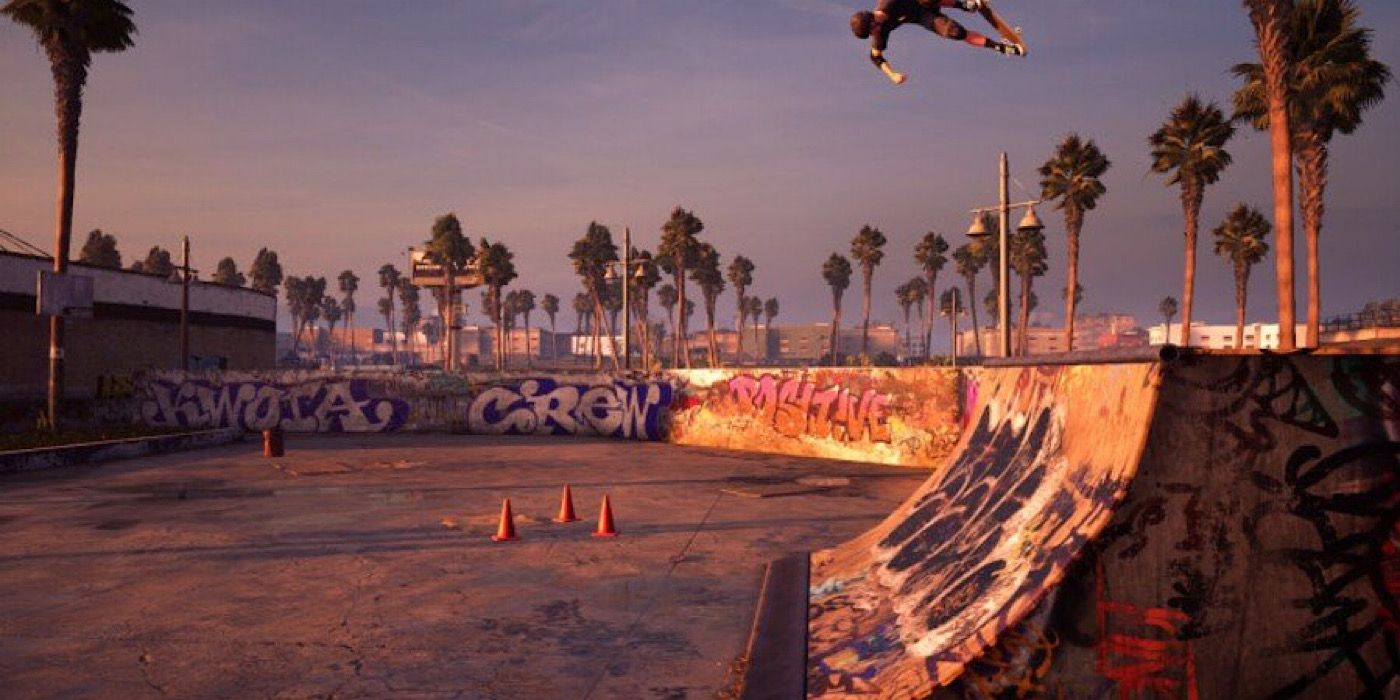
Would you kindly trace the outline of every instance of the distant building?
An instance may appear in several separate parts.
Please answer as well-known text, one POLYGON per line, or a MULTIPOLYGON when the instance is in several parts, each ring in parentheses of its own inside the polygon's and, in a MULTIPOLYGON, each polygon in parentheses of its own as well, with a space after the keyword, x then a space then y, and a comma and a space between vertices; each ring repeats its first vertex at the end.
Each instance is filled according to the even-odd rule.
MULTIPOLYGON (((1192 347, 1211 349, 1232 349, 1236 347, 1237 327, 1233 324, 1210 325, 1203 322, 1192 322, 1189 335, 1189 343, 1182 343, 1183 329, 1181 323, 1171 324, 1170 335, 1165 324, 1159 324, 1148 328, 1149 340, 1150 345, 1174 344, 1179 345, 1188 344, 1192 347)), ((1243 340, 1240 347, 1255 349, 1272 349, 1278 347, 1279 337, 1279 325, 1275 323, 1252 323, 1244 325, 1243 340)), ((1298 339, 1306 336, 1306 324, 1297 324, 1296 332, 1298 339)))
MULTIPOLYGON (((93 278, 92 318, 71 318, 67 321, 65 349, 66 395, 82 399, 103 393, 111 378, 125 378, 137 370, 181 368, 180 345, 181 283, 132 271, 94 267, 74 262, 69 264, 69 273, 93 278)), ((192 280, 190 287, 189 334, 192 366, 237 369, 269 368, 275 365, 276 333, 276 298, 250 289, 192 280)), ((0 333, 7 341, 0 345, 0 399, 36 399, 44 396, 48 361, 48 319, 36 314, 37 273, 52 266, 49 258, 0 251, 0 333)))
MULTIPOLYGON (((1145 347, 1148 343, 1148 333, 1139 326, 1135 317, 1127 314, 1106 313, 1102 314, 1089 314, 1078 317, 1075 324, 1074 351, 1130 347, 1145 347)), ((1068 350, 1064 341, 1064 328, 1060 326, 1033 326, 1027 329, 1027 352, 1031 355, 1062 353, 1068 350)), ((985 327, 981 329, 983 355, 995 355, 1000 343, 998 329, 985 327)), ((976 355, 976 339, 972 331, 968 330, 959 333, 958 353, 961 357, 976 355)), ((1019 342, 1019 329, 1013 325, 1012 332, 1013 349, 1019 342)))

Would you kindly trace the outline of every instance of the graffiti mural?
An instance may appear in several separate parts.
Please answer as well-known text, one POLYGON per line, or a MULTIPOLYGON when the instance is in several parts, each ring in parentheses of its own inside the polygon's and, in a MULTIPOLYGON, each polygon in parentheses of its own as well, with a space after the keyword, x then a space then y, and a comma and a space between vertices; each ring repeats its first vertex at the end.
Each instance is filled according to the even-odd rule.
POLYGON ((717 447, 900 465, 932 467, 941 463, 956 443, 961 426, 957 372, 928 368, 753 371, 701 370, 671 373, 684 397, 676 404, 671 440, 680 444, 717 447))
POLYGON ((537 435, 590 435, 641 440, 660 440, 663 435, 662 416, 672 402, 672 387, 665 382, 633 383, 619 381, 595 385, 559 383, 552 379, 540 378, 484 388, 473 400, 468 411, 468 428, 473 433, 484 434, 537 435))
POLYGON ((844 546, 812 554, 808 681, 809 697, 910 696, 955 681, 972 663, 1007 666, 1011 657, 1036 659, 1018 667, 1028 675, 1006 674, 987 683, 1040 686, 1052 657, 1053 637, 1019 625, 1052 593, 1077 555, 1106 525, 1137 467, 1154 403, 1159 368, 1147 364, 1092 367, 1016 368, 982 371, 975 379, 980 403, 955 458, 878 527, 844 546), (1024 636, 1022 648, 990 651, 1006 631, 1024 636))
POLYGON ((141 416, 146 424, 162 427, 203 428, 239 427, 249 431, 259 431, 279 426, 290 432, 382 432, 398 430, 403 426, 409 412, 408 403, 401 399, 376 396, 370 390, 370 383, 362 379, 339 380, 333 379, 288 383, 276 383, 253 380, 224 382, 189 378, 176 381, 148 377, 141 384, 141 416))

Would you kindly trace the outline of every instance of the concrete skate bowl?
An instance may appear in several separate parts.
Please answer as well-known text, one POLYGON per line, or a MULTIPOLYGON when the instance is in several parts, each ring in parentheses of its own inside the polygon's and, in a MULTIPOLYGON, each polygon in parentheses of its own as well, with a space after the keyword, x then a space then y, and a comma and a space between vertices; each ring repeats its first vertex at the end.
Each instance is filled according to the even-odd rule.
POLYGON ((969 425, 950 460, 883 523, 851 541, 784 569, 804 587, 805 609, 771 603, 787 584, 771 567, 755 628, 746 696, 830 698, 1019 697, 1130 698, 1379 697, 1400 668, 1400 557, 1396 521, 1400 490, 1400 358, 1381 356, 1186 356, 1172 364, 986 368, 969 372, 969 425), (792 619, 806 620, 806 642, 780 642, 792 619))

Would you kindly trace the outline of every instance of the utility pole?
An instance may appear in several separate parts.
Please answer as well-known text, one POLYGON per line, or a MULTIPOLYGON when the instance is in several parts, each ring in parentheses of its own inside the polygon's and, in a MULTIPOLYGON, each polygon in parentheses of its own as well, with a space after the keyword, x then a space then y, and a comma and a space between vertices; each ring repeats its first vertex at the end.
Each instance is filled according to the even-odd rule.
POLYGON ((630 303, 630 284, 632 276, 630 233, 630 227, 625 227, 624 232, 623 262, 621 280, 622 307, 623 317, 622 327, 623 343, 623 363, 624 370, 631 371, 631 325, 632 321, 630 303))
POLYGON ((190 348, 189 343, 189 296, 191 279, 190 258, 190 237, 184 236, 182 244, 182 282, 179 339, 179 344, 181 359, 181 366, 184 371, 189 371, 190 348))
POLYGON ((1000 156, 999 201, 999 279, 999 292, 998 307, 1001 357, 1011 357, 1011 336, 1009 320, 1009 204, 1008 196, 1009 184, 1009 159, 1007 153, 1003 151, 1000 156))

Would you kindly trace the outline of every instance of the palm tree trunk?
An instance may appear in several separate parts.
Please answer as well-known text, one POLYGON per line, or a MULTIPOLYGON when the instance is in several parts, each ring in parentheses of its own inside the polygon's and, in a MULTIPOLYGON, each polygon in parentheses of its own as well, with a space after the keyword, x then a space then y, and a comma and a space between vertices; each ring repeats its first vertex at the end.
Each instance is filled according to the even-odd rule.
POLYGON ((905 324, 905 336, 904 341, 905 349, 907 350, 911 347, 910 308, 906 303, 902 308, 905 324))
POLYGON ((931 345, 933 329, 937 315, 936 295, 936 272, 927 273, 928 292, 926 297, 927 303, 927 314, 923 321, 925 358, 931 358, 932 354, 931 345))
POLYGON ((863 315, 861 352, 862 356, 868 356, 868 336, 872 286, 873 268, 863 269, 863 296, 862 311, 863 315))
MULTIPOLYGON (((55 248, 53 258, 53 272, 60 275, 66 273, 71 243, 79 130, 82 107, 82 92, 87 76, 87 70, 81 55, 50 50, 51 71, 54 82, 55 110, 59 143, 58 186, 56 202, 55 248)), ((49 320, 50 349, 48 367, 47 400, 48 429, 56 432, 59 428, 59 407, 63 397, 65 380, 65 319, 61 316, 51 316, 49 320)))
POLYGON ((599 319, 600 323, 605 325, 604 329, 607 333, 611 350, 612 361, 615 371, 621 371, 620 356, 620 348, 617 342, 615 321, 612 316, 605 313, 600 301, 598 307, 599 319))
POLYGON ((707 298, 705 301, 707 321, 707 351, 710 368, 717 368, 719 365, 717 352, 718 348, 715 333, 715 305, 711 299, 707 298))
POLYGON ((971 308, 971 315, 973 323, 974 337, 974 347, 978 357, 982 356, 982 349, 979 320, 978 321, 976 286, 975 284, 976 276, 975 274, 966 277, 971 308))
POLYGON ((1305 346, 1315 348, 1319 346, 1320 312, 1320 236, 1325 208, 1324 195, 1327 183, 1329 150, 1324 136, 1313 129, 1300 129, 1297 152, 1297 168, 1300 202, 1306 246, 1307 290, 1307 318, 1305 346))
POLYGON ((1028 341, 1029 307, 1031 288, 1031 277, 1024 274, 1021 278, 1020 308, 1018 310, 1019 339, 1018 343, 1019 355, 1024 356, 1028 355, 1028 341))
POLYGON ((741 365, 743 361, 744 335, 744 326, 747 315, 746 308, 746 288, 742 287, 736 287, 735 292, 738 302, 738 312, 736 320, 736 325, 738 336, 736 355, 736 361, 741 365))
POLYGON ((1074 348, 1074 334, 1077 300, 1080 239, 1084 216, 1083 212, 1074 207, 1066 207, 1066 224, 1068 255, 1068 269, 1065 296, 1066 296, 1065 339, 1066 350, 1072 352, 1074 348))
POLYGON ((1243 347, 1247 297, 1247 287, 1249 271, 1248 265, 1242 262, 1236 261, 1234 265, 1236 316, 1236 329, 1234 346, 1237 350, 1243 347))
POLYGON ((840 308, 841 304, 841 298, 837 294, 834 298, 834 312, 831 330, 829 348, 831 360, 831 366, 836 367, 840 366, 838 345, 839 341, 839 333, 841 314, 840 308))
POLYGON ((1256 34, 1267 96, 1272 162, 1276 271, 1276 288, 1279 328, 1279 351, 1288 352, 1296 348, 1296 315, 1294 253, 1292 142, 1289 108, 1290 94, 1289 81, 1291 48, 1289 44, 1290 17, 1293 6, 1292 0, 1245 0, 1256 34))
POLYGON ((677 335, 677 345, 679 356, 679 362, 683 362, 686 369, 691 369, 691 360, 688 348, 689 339, 688 328, 688 321, 686 311, 686 270, 683 264, 677 267, 678 309, 679 331, 677 335))
MULTIPOLYGON (((1180 346, 1190 347, 1191 320, 1193 313, 1197 242, 1199 226, 1199 216, 1204 194, 1203 188, 1199 182, 1183 182, 1181 196, 1185 221, 1185 257, 1182 314, 1180 346)), ((1170 342, 1170 320, 1168 320, 1168 329, 1167 341, 1170 342)))

